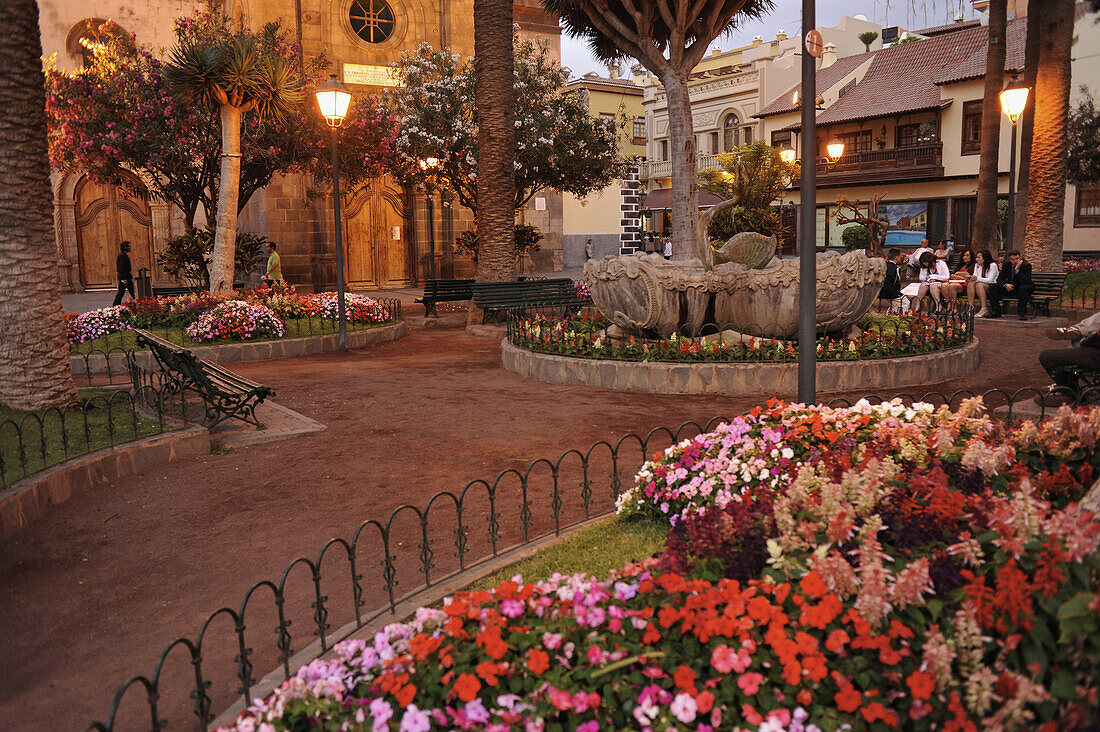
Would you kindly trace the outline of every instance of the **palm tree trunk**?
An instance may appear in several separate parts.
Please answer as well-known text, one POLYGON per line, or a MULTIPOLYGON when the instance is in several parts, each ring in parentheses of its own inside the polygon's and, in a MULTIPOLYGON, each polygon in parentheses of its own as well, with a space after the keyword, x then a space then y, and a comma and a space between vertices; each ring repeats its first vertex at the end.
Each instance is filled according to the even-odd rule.
POLYGON ((1019 138, 1020 142, 1016 197, 1014 210, 1013 241, 1007 246, 1023 251, 1027 224, 1030 162, 1033 134, 1035 103, 1035 87, 1039 54, 1039 21, 1043 15, 1037 6, 1028 16, 1025 55, 1024 85, 1031 90, 1024 112, 1019 123, 1019 138))
POLYGON ((699 222, 697 157, 686 71, 673 70, 661 77, 667 96, 670 131, 672 167, 672 230, 673 258, 678 260, 698 258, 709 268, 710 258, 702 247, 708 246, 706 241, 700 241, 697 235, 699 222))
POLYGON ((979 172, 975 218, 973 251, 985 250, 996 251, 999 247, 998 185, 999 179, 999 140, 1003 113, 1000 106, 999 95, 1003 87, 1006 50, 1007 0, 993 0, 989 7, 988 45, 983 103, 979 172))
POLYGON ((513 0, 474 0, 475 33, 475 98, 478 127, 477 209, 476 214, 479 243, 477 280, 482 282, 515 280, 516 276, 516 255, 514 239, 515 200, 514 137, 513 0))
POLYGON ((1025 255, 1037 272, 1062 272, 1063 227, 1066 181, 1067 124, 1070 94, 1070 56, 1073 34, 1074 0, 1049 0, 1035 7, 1041 7, 1039 63, 1037 69, 1033 136, 1029 175, 1029 206, 1025 239, 1025 255))
POLYGON ((11 0, 0 5, 0 21, 5 29, 0 44, 0 136, 4 143, 0 151, 0 402, 17 409, 30 410, 64 406, 77 398, 72 372, 61 297, 48 162, 44 80, 42 69, 37 0, 11 0))
POLYGON ((210 294, 228 293, 233 290, 239 187, 241 164, 241 129, 243 109, 229 104, 223 104, 220 108, 222 135, 222 153, 215 235, 210 272, 210 294))

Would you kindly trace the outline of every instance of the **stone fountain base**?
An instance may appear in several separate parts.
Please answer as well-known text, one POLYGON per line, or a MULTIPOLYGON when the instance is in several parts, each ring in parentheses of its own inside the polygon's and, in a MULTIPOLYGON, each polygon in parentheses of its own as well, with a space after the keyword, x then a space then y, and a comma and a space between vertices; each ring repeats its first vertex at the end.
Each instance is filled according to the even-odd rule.
MULTIPOLYGON (((794 339, 798 333, 799 267, 798 258, 776 258, 760 269, 750 269, 739 263, 721 263, 708 273, 699 260, 667 261, 655 254, 637 254, 608 257, 585 264, 585 275, 596 308, 625 331, 650 336, 693 335, 730 329, 756 337, 794 339)), ((844 253, 828 252, 817 254, 817 333, 844 334, 870 309, 884 281, 886 268, 885 260, 868 258, 865 253, 860 251, 844 253)))

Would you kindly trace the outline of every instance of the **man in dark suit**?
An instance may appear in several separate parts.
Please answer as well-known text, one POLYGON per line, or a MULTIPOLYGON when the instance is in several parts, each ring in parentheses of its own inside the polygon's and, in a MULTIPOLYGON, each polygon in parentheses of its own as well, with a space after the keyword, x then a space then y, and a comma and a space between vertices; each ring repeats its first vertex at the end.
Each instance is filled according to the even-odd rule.
POLYGON ((1027 309, 1034 287, 1032 280, 1032 265, 1024 259, 1018 250, 1011 250, 1002 266, 995 286, 991 288, 989 294, 992 313, 987 317, 996 318, 1002 317, 1001 300, 1006 297, 1015 297, 1018 301, 1018 312, 1020 320, 1027 320, 1027 309))
POLYGON ((132 266, 129 254, 131 246, 129 241, 124 241, 120 243, 120 252, 116 259, 116 271, 119 283, 116 296, 113 302, 113 306, 121 305, 125 292, 129 292, 131 299, 135 298, 134 282, 132 272, 132 266))

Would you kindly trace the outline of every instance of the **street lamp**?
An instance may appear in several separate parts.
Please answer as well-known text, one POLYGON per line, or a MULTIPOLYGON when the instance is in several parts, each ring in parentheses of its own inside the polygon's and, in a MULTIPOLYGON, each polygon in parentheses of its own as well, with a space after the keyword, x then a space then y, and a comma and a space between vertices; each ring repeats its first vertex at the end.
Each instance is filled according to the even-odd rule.
POLYGON ((430 279, 436 279, 435 253, 436 246, 434 222, 434 190, 431 180, 432 172, 438 167, 439 159, 432 157, 428 157, 419 161, 419 165, 426 175, 424 183, 427 207, 430 251, 428 273, 430 279))
POLYGON ((845 144, 839 140, 835 139, 826 145, 826 149, 830 165, 835 166, 843 155, 845 150, 845 144))
POLYGON ((792 148, 789 148, 780 150, 780 156, 783 161, 788 164, 794 164, 796 157, 796 151, 792 148))
POLYGON ((338 346, 341 351, 347 351, 343 238, 339 178, 338 130, 347 114, 351 99, 351 92, 334 74, 319 86, 315 93, 321 113, 330 127, 330 141, 333 187, 335 230, 338 336, 338 346))
POLYGON ((1018 121, 1025 109, 1029 94, 1029 88, 1018 83, 1014 76, 1009 84, 1000 94, 1000 99, 1002 110, 1009 118, 1011 122, 1009 201, 1007 216, 1007 248, 1011 250, 1014 246, 1014 217, 1016 186, 1017 125, 1018 121))

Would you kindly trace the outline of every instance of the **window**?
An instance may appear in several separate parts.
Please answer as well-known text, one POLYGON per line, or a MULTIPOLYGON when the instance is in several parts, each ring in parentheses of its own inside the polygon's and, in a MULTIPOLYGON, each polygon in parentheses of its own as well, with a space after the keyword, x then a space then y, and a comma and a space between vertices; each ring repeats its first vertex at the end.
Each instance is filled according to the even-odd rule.
POLYGON ((643 117, 635 117, 633 124, 633 136, 635 140, 645 140, 647 136, 645 118, 643 117))
POLYGON ((980 150, 981 140, 982 108, 983 102, 980 100, 965 102, 963 109, 963 121, 961 154, 966 155, 978 154, 980 150))
POLYGON ((742 129, 741 145, 751 145, 753 141, 753 127, 747 126, 742 129))
POLYGON ((662 140, 660 143, 660 158, 663 162, 669 160, 669 140, 662 140))
POLYGON ((393 10, 385 0, 353 0, 349 9, 349 19, 352 29, 359 38, 366 42, 375 44, 384 42, 393 34, 395 23, 393 10))
POLYGON ((1085 227, 1100 226, 1100 182, 1078 184, 1076 191, 1076 201, 1074 227, 1085 227))
POLYGON ((723 151, 731 151, 740 144, 739 125, 739 120, 736 114, 731 114, 726 117, 723 126, 723 151))
POLYGON ((792 141, 792 134, 789 130, 784 132, 773 132, 771 136, 771 146, 781 149, 789 149, 793 148, 792 141))
POLYGON ((908 124, 904 125, 899 125, 896 129, 896 140, 895 147, 899 148, 915 146, 919 143, 919 132, 920 124, 908 124))
POLYGON ((710 152, 716 153, 721 152, 719 144, 719 133, 716 131, 712 131, 714 132, 709 133, 710 147, 710 152))
POLYGON ((856 83, 856 79, 852 79, 841 87, 838 93, 838 99, 846 94, 855 87, 856 83))
POLYGON ((96 44, 109 43, 113 38, 126 38, 126 32, 115 23, 98 18, 90 18, 82 21, 73 26, 68 35, 66 42, 66 50, 70 54, 81 59, 83 69, 92 65, 93 57, 93 48, 96 44))
POLYGON ((870 152, 872 147, 872 137, 870 129, 836 135, 838 139, 845 144, 845 155, 859 153, 870 152))
POLYGON ((615 123, 615 115, 612 113, 601 112, 599 115, 600 120, 606 122, 613 124, 615 123))

